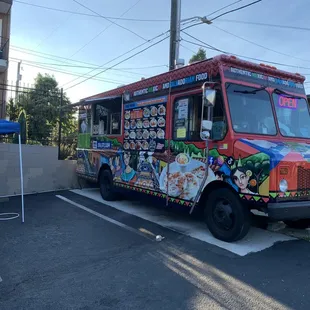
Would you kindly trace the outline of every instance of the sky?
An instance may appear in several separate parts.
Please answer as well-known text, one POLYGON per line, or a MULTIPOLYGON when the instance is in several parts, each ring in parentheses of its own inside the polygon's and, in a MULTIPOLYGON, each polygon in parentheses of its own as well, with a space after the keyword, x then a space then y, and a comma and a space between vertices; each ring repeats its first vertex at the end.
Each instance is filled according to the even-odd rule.
MULTIPOLYGON (((16 84, 17 62, 22 59, 22 77, 21 86, 32 85, 38 73, 53 75, 73 103, 83 98, 154 75, 167 71, 169 59, 169 38, 130 59, 126 58, 146 48, 164 38, 164 35, 152 41, 148 41, 170 29, 170 0, 104 0, 77 0, 93 12, 71 0, 60 1, 36 0, 20 0, 27 3, 65 10, 107 17, 121 17, 131 19, 141 19, 145 21, 119 20, 107 20, 102 17, 86 16, 54 11, 27 5, 14 0, 12 8, 10 54, 8 82, 16 84), (87 76, 98 74, 95 79, 85 80, 87 76), (111 69, 106 70, 123 60, 127 60, 111 69), (140 45, 142 46, 125 55, 125 53, 140 45)), ((213 21, 211 25, 203 24, 184 30, 189 34, 200 40, 217 48, 239 55, 285 64, 287 66, 275 65, 278 69, 300 73, 310 77, 310 67, 309 30, 300 30, 276 27, 237 23, 236 21, 281 25, 306 28, 310 28, 308 14, 310 7, 310 2, 305 0, 264 0, 244 9, 224 16, 213 21)), ((223 12, 248 4, 254 0, 243 0, 224 10, 209 16, 213 12, 237 0, 219 0, 215 1, 199 0, 181 0, 181 19, 200 16, 214 17, 223 12)), ((199 42, 181 32, 180 56, 186 63, 200 47, 184 40, 199 44, 199 42)), ((220 54, 216 51, 207 49, 207 58, 220 54)), ((310 93, 310 84, 305 84, 307 93, 310 93)))

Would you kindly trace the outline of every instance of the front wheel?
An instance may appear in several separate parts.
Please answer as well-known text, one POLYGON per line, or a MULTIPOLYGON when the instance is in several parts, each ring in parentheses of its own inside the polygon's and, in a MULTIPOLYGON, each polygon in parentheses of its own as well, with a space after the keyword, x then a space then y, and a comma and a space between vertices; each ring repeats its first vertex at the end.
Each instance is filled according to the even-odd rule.
POLYGON ((310 219, 302 219, 298 220, 288 220, 283 222, 288 226, 288 227, 296 229, 305 229, 309 227, 310 227, 310 219))
POLYGON ((205 221, 212 235, 218 239, 227 242, 233 242, 242 239, 248 232, 251 226, 250 219, 250 211, 241 202, 238 196, 230 190, 226 188, 221 188, 215 190, 210 193, 207 199, 204 215, 205 221))
POLYGON ((100 190, 101 195, 103 199, 107 201, 111 201, 115 200, 116 194, 115 196, 115 191, 113 183, 113 178, 111 172, 108 170, 103 170, 100 174, 99 182, 100 190))

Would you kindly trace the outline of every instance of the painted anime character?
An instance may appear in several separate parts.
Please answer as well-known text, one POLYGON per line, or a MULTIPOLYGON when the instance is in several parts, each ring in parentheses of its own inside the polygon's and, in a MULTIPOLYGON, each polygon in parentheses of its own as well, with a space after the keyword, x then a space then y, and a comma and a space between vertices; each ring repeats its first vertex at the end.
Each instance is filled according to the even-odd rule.
POLYGON ((220 171, 216 171, 214 172, 216 179, 216 180, 223 181, 225 181, 227 176, 226 176, 224 172, 220 171))
POLYGON ((121 179, 126 182, 134 183, 136 181, 137 177, 136 171, 134 170, 132 166, 135 166, 136 162, 136 158, 129 153, 131 152, 126 152, 125 151, 123 160, 124 162, 125 168, 122 173, 121 175, 121 179))
POLYGON ((232 167, 231 173, 230 176, 233 183, 234 184, 238 187, 238 191, 243 194, 248 194, 257 195, 257 182, 251 171, 242 166, 241 159, 242 158, 239 158, 237 166, 232 167), (249 187, 254 190, 253 191, 249 189, 249 187))
POLYGON ((121 177, 122 172, 121 163, 121 159, 119 154, 118 154, 114 157, 114 161, 115 175, 114 173, 115 178, 120 179, 121 177))

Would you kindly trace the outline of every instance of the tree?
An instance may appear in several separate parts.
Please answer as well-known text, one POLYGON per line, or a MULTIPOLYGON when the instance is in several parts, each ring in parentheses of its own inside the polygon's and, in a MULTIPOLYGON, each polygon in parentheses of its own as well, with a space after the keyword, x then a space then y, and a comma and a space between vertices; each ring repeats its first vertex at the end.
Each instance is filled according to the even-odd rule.
POLYGON ((19 114, 19 106, 15 103, 13 99, 11 98, 8 103, 6 107, 6 111, 7 115, 8 116, 10 121, 17 121, 19 114))
POLYGON ((189 61, 190 64, 195 62, 205 60, 207 58, 206 55, 206 50, 202 49, 204 48, 199 48, 198 52, 192 56, 190 60, 189 61))
MULTIPOLYGON (((61 93, 56 80, 53 76, 47 75, 43 75, 39 73, 35 80, 34 88, 28 92, 19 94, 15 103, 19 109, 24 109, 27 115, 28 139, 34 141, 38 141, 45 146, 57 141, 59 121, 61 97, 61 93)), ((62 123, 63 133, 71 133, 74 126, 74 121, 73 110, 69 110, 62 114, 62 123)), ((70 102, 64 93, 63 98, 63 105, 68 105, 70 102)))

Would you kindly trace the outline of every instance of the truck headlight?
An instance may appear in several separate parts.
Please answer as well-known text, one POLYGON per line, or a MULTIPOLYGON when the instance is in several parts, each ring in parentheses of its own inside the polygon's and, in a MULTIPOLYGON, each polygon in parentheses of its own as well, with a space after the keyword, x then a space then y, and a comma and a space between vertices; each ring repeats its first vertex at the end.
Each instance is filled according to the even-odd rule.
POLYGON ((284 193, 286 192, 288 188, 288 184, 286 180, 284 179, 282 179, 279 183, 279 187, 280 191, 284 193))

